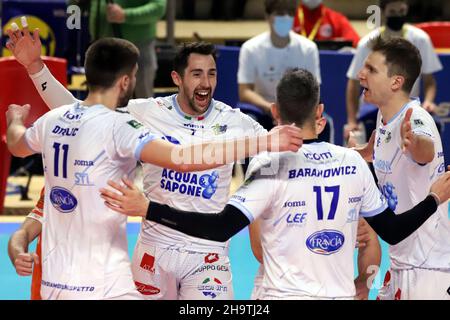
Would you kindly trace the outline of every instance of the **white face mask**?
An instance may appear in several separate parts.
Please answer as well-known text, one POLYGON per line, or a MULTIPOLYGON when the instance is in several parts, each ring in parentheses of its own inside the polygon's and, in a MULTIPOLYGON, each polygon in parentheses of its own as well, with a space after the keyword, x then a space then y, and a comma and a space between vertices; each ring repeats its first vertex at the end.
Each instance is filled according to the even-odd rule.
POLYGON ((274 31, 278 36, 283 38, 288 37, 289 33, 292 28, 294 20, 294 17, 287 15, 283 15, 285 16, 275 16, 274 18, 273 25, 274 31))
POLYGON ((302 4, 311 10, 316 8, 324 1, 320 0, 302 0, 302 4))

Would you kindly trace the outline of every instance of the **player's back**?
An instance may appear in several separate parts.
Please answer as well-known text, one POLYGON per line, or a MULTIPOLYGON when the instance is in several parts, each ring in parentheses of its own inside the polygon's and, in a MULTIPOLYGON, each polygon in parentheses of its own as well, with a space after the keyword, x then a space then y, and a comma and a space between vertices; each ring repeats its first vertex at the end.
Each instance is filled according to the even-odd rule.
POLYGON ((149 135, 134 128, 140 125, 128 115, 119 114, 101 105, 86 107, 77 104, 52 110, 36 123, 34 129, 27 133, 27 140, 33 149, 40 145, 43 157, 46 193, 42 239, 42 253, 43 269, 41 294, 43 298, 82 299, 98 299, 119 296, 133 289, 127 248, 126 231, 126 217, 107 208, 99 195, 99 188, 106 186, 107 180, 119 180, 122 176, 131 172, 136 164, 134 153, 149 135))
POLYGON ((273 185, 267 185, 264 194, 270 195, 270 208, 262 215, 261 234, 264 256, 265 275, 263 283, 263 298, 352 298, 355 293, 353 278, 354 274, 353 259, 359 215, 373 215, 382 211, 387 207, 382 200, 367 166, 361 157, 354 151, 323 142, 303 145, 297 153, 268 154, 273 169, 263 168, 266 174, 274 173, 273 185))

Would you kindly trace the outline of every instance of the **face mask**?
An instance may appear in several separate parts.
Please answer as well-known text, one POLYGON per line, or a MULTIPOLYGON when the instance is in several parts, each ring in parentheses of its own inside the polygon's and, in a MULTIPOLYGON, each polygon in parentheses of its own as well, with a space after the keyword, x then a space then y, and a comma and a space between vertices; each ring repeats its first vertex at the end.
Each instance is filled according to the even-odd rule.
POLYGON ((317 8, 323 1, 321 0, 302 0, 302 4, 307 7, 307 8, 312 10, 313 9, 317 8))
POLYGON ((406 16, 391 16, 386 18, 386 26, 390 29, 394 31, 398 31, 401 30, 405 22, 406 18, 406 16))
POLYGON ((274 18, 273 27, 276 34, 280 37, 284 38, 288 36, 291 29, 292 29, 294 18, 291 16, 286 15, 284 16, 275 16, 274 18))

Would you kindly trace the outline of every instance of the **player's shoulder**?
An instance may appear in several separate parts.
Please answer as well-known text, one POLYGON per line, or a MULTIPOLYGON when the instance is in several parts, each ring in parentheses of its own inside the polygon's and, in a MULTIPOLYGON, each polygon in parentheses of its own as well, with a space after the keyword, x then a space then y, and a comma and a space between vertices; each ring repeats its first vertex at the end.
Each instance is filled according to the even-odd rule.
POLYGON ((248 167, 248 171, 247 176, 276 176, 279 172, 279 164, 282 157, 283 153, 277 153, 263 152, 252 158, 248 167))
POLYGON ((339 161, 344 161, 347 163, 360 163, 365 162, 361 155, 355 150, 351 148, 341 146, 329 143, 324 143, 327 147, 332 156, 336 158, 341 159, 343 159, 339 161))
POLYGON ((166 97, 158 97, 152 98, 154 97, 144 98, 134 99, 130 100, 127 106, 128 109, 144 108, 150 110, 155 109, 161 107, 167 107, 173 104, 172 97, 174 96, 168 96, 166 97))

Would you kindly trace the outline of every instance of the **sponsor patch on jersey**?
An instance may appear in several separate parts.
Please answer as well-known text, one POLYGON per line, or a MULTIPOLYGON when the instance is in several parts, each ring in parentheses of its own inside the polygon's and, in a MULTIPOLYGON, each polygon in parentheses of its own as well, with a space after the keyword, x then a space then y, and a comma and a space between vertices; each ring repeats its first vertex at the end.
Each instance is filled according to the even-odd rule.
POLYGON ((166 140, 173 144, 178 145, 182 144, 175 138, 171 136, 166 135, 161 138, 164 140, 166 140))
POLYGON ((144 126, 139 122, 135 120, 131 120, 126 123, 128 124, 132 127, 136 129, 138 129, 144 126))
POLYGON ((78 202, 74 195, 68 190, 64 188, 60 187, 54 187, 51 189, 50 196, 50 201, 54 207, 54 208, 63 213, 69 213, 73 211, 76 207, 78 202))
POLYGON ((387 182, 385 185, 381 186, 380 190, 383 195, 385 198, 389 207, 394 212, 398 204, 398 197, 394 186, 391 182, 387 182))
POLYGON ((422 120, 420 119, 414 119, 413 122, 414 120, 414 125, 419 126, 424 126, 424 124, 422 120))
POLYGON ((322 255, 330 255, 335 253, 339 251, 342 247, 345 241, 344 235, 340 231, 334 230, 330 230, 327 229, 316 232, 307 238, 306 243, 307 248, 314 253, 322 255))
POLYGON ((75 174, 74 172, 75 183, 76 185, 81 186, 93 186, 96 184, 91 183, 89 179, 89 174, 84 172, 76 172, 75 174))
POLYGON ((140 268, 141 268, 151 273, 155 273, 154 265, 155 259, 155 257, 150 255, 146 253, 144 253, 143 257, 140 264, 140 268))
POLYGON ((359 215, 358 211, 354 208, 351 208, 347 214, 347 223, 351 223, 359 220, 359 215))
POLYGON ((182 173, 167 169, 163 169, 160 184, 161 188, 170 192, 184 194, 197 197, 201 197, 205 199, 211 199, 217 190, 219 175, 217 171, 214 171, 210 174, 205 174, 201 175, 194 173, 182 173))
POLYGON ((218 261, 219 259, 219 255, 216 253, 210 253, 204 257, 204 262, 207 263, 213 263, 218 261))
POLYGON ((300 207, 306 206, 306 201, 300 200, 302 201, 286 201, 283 206, 283 208, 287 208, 300 207))
POLYGON ((159 293, 160 293, 160 289, 151 285, 147 284, 144 284, 137 281, 134 281, 137 290, 142 294, 147 296, 150 295, 155 295, 159 293))
POLYGON ((212 299, 214 299, 223 293, 227 292, 228 291, 228 287, 227 286, 222 284, 222 283, 219 279, 215 277, 211 278, 208 277, 203 280, 202 284, 198 286, 198 290, 202 292, 202 293, 205 297, 209 297, 212 299))
POLYGON ((203 265, 196 269, 192 275, 193 275, 204 272, 213 271, 223 272, 227 272, 229 271, 229 267, 225 265, 209 264, 205 265, 203 265))
POLYGON ((228 128, 228 126, 226 125, 214 124, 216 125, 212 126, 213 132, 215 135, 218 135, 226 133, 226 132, 228 128))
POLYGON ((286 222, 288 227, 295 226, 299 227, 304 225, 306 221, 307 213, 289 213, 286 218, 286 222))
POLYGON ((386 137, 385 142, 388 143, 391 141, 392 137, 392 136, 391 132, 388 132, 386 137))
POLYGON ((246 200, 246 198, 238 195, 233 195, 232 194, 231 199, 233 199, 239 202, 244 203, 246 200))

